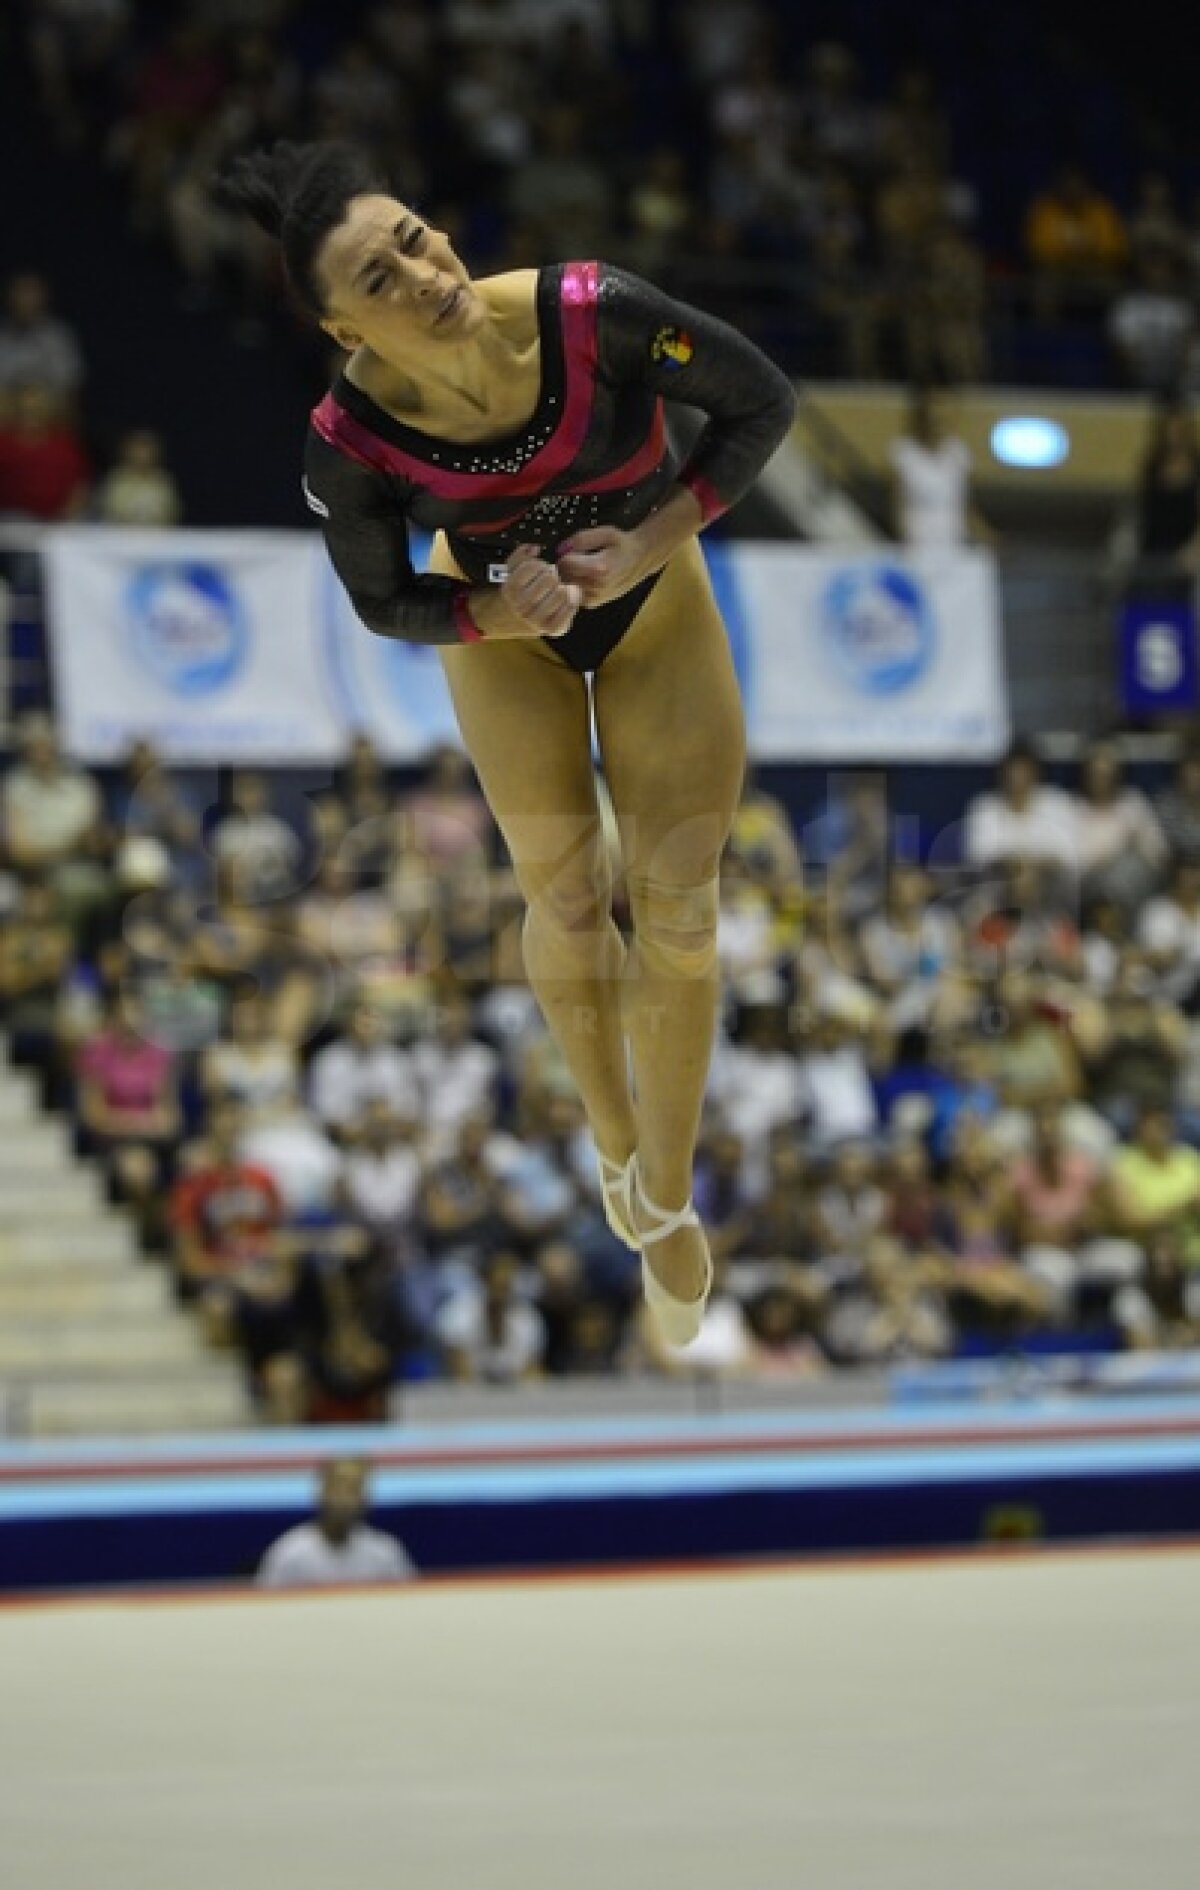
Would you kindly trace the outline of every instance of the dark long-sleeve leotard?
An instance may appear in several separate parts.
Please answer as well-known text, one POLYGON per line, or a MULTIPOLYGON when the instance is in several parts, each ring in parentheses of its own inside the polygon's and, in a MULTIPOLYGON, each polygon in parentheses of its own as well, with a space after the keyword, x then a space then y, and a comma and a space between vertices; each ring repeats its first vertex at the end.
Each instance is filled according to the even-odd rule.
MULTIPOLYGON (((527 425, 500 440, 466 445, 435 438, 395 420, 343 375, 313 413, 305 458, 304 497, 320 519, 332 562, 360 618, 376 633, 412 642, 448 644, 477 637, 468 606, 472 586, 489 583, 517 543, 537 544, 548 557, 575 531, 603 523, 630 530, 661 504, 677 482, 694 492, 706 522, 741 498, 789 430, 796 397, 784 374, 736 330, 616 267, 582 261, 541 268, 537 289, 541 381, 537 405, 527 425), (468 582, 413 570, 408 542, 408 521, 431 532, 441 529, 468 582), (675 464, 664 428, 664 400, 702 409, 708 421, 682 469, 675 464)), ((575 669, 594 669, 628 627, 655 577, 613 603, 578 613, 570 631, 548 645, 575 669)))

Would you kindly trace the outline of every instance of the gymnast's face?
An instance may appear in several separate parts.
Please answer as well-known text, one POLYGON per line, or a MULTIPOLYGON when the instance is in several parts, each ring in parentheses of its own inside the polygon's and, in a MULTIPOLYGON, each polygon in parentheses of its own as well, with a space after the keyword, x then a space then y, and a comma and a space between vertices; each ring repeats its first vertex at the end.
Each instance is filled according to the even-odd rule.
POLYGON ((486 320, 486 311, 447 235, 436 229, 401 201, 383 194, 368 194, 352 198, 345 216, 324 241, 318 259, 318 274, 325 290, 327 313, 322 325, 339 346, 351 352, 363 344, 382 359, 400 363, 411 358, 415 347, 437 347, 469 339, 486 320))

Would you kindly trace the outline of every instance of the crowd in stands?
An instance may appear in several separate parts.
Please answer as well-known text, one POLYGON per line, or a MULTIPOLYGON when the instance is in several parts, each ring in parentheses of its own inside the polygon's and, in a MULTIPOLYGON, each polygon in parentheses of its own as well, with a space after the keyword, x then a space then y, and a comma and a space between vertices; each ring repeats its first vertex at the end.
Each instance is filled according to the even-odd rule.
POLYGON ((1047 353, 1029 355, 1024 369, 1107 377, 1158 390, 1196 383, 1200 234, 1191 173, 1164 165, 1164 137, 1025 6, 909 9, 903 25, 884 3, 797 10, 755 0, 493 0, 357 0, 333 7, 288 0, 187 0, 165 8, 126 0, 27 0, 24 38, 45 121, 65 148, 100 152, 137 230, 172 253, 189 306, 225 305, 248 340, 267 333, 280 293, 274 249, 214 193, 213 172, 234 152, 278 137, 351 137, 374 146, 403 194, 447 226, 477 269, 500 269, 572 254, 606 255, 734 316, 796 372, 973 382, 986 378, 1007 310, 1052 333, 1047 353), (1064 320, 1085 334, 1082 366, 1052 340, 1064 320))
POLYGON ((831 776, 827 805, 800 826, 749 778, 722 874, 719 941, 725 1000, 694 1184, 717 1262, 717 1291, 701 1338, 684 1354, 666 1348, 641 1309, 637 1259, 611 1235, 599 1206, 595 1154, 570 1080, 521 973, 519 897, 484 804, 458 752, 438 752, 416 784, 399 785, 361 738, 332 784, 301 794, 284 778, 240 771, 225 787, 168 770, 145 744, 106 782, 63 760, 47 722, 33 717, 1 788, 0 1001, 15 1057, 39 1070, 48 1104, 70 1113, 77 1139, 214 1346, 238 1349, 263 1415, 287 1421, 380 1416, 395 1381, 436 1375, 506 1384, 539 1374, 694 1371, 786 1379, 857 1364, 1026 1345, 1178 1346, 1200 1336, 1200 751, 1189 749, 1154 797, 1127 782, 1114 744, 1095 743, 1068 787, 1047 781, 1034 754, 1015 749, 955 827, 907 851, 880 775, 831 776))
POLYGON ((84 519, 125 526, 166 526, 179 523, 183 507, 175 478, 163 462, 160 440, 151 429, 135 428, 118 441, 107 468, 94 468, 79 413, 86 368, 80 343, 71 325, 55 312, 48 282, 36 272, 22 270, 5 283, 0 327, 0 516, 45 524, 84 519))

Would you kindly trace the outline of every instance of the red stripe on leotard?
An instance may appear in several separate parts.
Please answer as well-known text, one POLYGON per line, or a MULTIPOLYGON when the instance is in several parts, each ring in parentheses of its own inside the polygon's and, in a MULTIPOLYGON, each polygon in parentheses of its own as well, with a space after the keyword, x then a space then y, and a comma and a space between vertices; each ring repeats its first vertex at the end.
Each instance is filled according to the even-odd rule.
MULTIPOLYGON (((518 472, 454 471, 407 452, 363 425, 329 393, 312 414, 313 427, 329 445, 372 469, 400 476, 447 501, 536 494, 568 468, 586 437, 591 411, 597 362, 596 317, 598 266, 594 261, 565 265, 559 288, 567 382, 562 413, 549 439, 518 472)), ((480 452, 489 457, 493 450, 483 445, 480 452)))

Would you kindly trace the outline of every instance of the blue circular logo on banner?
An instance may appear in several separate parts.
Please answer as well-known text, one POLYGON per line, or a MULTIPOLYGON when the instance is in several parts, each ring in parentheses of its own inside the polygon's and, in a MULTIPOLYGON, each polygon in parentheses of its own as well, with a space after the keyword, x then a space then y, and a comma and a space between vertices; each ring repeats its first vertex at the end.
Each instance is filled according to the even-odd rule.
POLYGON ((871 563, 841 569, 828 584, 822 601, 822 635, 842 675, 858 692, 870 696, 891 695, 912 686, 928 669, 936 651, 935 623, 925 591, 913 574, 898 565, 871 563))
POLYGON ((137 655, 157 681, 177 695, 189 697, 210 694, 228 684, 243 664, 249 634, 241 602, 225 574, 216 566, 197 562, 143 565, 129 583, 125 601, 137 655))

